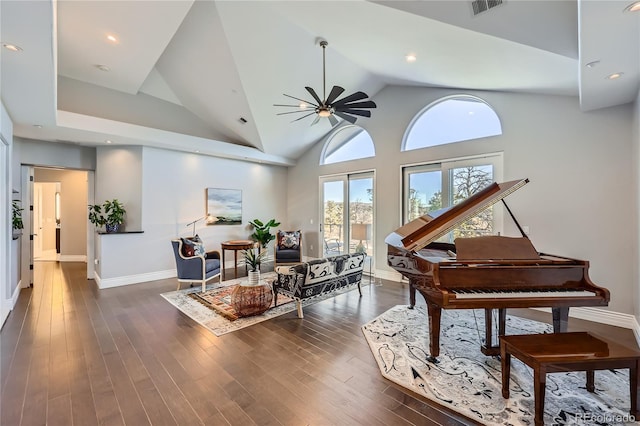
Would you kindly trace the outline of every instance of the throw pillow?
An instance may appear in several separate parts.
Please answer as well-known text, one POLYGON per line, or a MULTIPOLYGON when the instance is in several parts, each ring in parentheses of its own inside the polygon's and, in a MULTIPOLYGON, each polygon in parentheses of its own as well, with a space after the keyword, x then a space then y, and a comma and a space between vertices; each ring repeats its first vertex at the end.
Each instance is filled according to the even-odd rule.
POLYGON ((206 251, 202 242, 198 235, 196 235, 193 237, 181 238, 183 245, 183 254, 185 257, 200 256, 205 256, 206 251))
POLYGON ((288 231, 279 231, 278 236, 278 242, 279 248, 283 249, 287 249, 298 250, 300 242, 300 231, 286 232, 288 231))

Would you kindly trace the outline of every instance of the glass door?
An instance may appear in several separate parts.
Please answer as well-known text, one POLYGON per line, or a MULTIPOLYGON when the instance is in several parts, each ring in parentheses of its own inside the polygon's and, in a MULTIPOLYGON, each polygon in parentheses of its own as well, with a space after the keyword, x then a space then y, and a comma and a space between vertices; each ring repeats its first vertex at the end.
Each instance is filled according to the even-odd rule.
POLYGON ((321 180, 321 206, 320 247, 322 247, 322 257, 332 256, 344 253, 345 229, 345 220, 344 201, 346 190, 346 177, 333 177, 321 180))
POLYGON ((320 178, 321 195, 321 220, 320 245, 323 249, 322 253, 323 257, 347 253, 363 252, 367 254, 368 259, 372 259, 374 254, 374 172, 369 172, 340 175, 320 178))

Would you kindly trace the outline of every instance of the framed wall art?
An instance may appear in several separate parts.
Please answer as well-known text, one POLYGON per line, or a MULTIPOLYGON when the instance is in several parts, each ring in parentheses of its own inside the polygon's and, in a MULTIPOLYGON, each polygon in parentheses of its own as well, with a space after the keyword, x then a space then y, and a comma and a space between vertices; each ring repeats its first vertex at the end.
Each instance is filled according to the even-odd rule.
POLYGON ((233 189, 207 188, 207 225, 238 225, 242 224, 242 190, 233 189))

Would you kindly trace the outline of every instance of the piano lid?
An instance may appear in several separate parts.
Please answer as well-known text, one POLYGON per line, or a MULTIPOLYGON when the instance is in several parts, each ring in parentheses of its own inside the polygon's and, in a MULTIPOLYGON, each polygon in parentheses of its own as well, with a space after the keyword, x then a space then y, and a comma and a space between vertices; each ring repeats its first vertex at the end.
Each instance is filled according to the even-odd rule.
POLYGON ((500 183, 493 183, 482 190, 459 203, 451 207, 424 215, 404 225, 388 236, 385 240, 387 244, 413 251, 418 251, 447 233, 461 223, 501 200, 527 183, 529 179, 523 179, 500 183))

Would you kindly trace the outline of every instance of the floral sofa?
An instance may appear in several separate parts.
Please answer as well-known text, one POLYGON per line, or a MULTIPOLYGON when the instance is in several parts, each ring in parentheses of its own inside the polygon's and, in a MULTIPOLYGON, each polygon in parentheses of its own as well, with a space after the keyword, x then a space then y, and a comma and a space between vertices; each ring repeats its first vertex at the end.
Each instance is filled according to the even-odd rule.
POLYGON ((302 304, 302 299, 316 297, 341 288, 357 284, 361 296, 361 282, 365 257, 365 253, 352 253, 313 260, 292 266, 284 266, 276 267, 277 276, 273 283, 274 299, 274 305, 277 306, 278 294, 282 293, 292 297, 296 301, 298 317, 303 319, 302 304))

